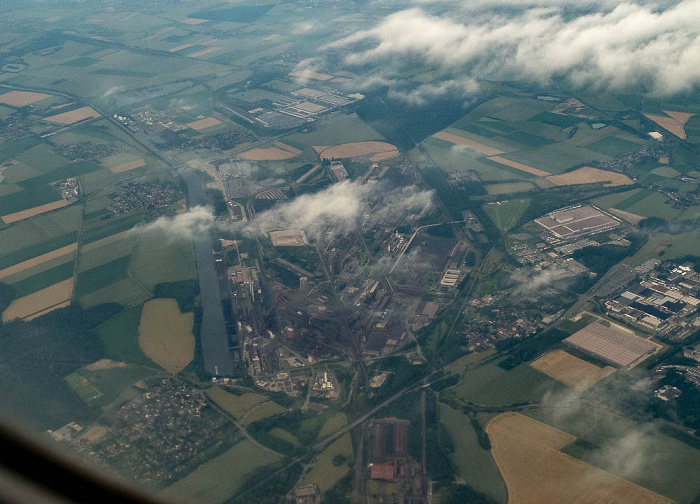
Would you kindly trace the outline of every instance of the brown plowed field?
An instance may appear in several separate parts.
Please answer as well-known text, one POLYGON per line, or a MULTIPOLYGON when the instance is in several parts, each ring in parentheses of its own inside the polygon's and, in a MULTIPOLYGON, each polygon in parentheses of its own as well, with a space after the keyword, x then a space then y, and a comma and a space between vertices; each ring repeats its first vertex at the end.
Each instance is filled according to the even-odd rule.
POLYGON ((617 504, 624 503, 647 504, 669 504, 671 500, 560 452, 561 448, 574 440, 573 436, 518 413, 505 413, 493 419, 486 427, 492 446, 492 454, 507 486, 510 504, 617 504))

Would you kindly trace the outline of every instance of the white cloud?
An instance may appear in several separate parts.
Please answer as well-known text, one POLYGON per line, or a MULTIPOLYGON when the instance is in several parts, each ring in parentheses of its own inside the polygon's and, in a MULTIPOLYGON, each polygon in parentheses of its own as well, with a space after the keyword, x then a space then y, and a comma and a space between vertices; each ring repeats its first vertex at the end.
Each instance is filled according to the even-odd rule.
POLYGON ((518 4, 547 5, 524 10, 510 18, 498 15, 484 16, 432 15, 418 8, 399 11, 384 18, 377 26, 356 33, 329 45, 329 49, 343 52, 345 64, 390 63, 384 77, 390 80, 396 78, 390 71, 397 61, 412 59, 432 67, 437 75, 450 76, 460 73, 470 78, 501 79, 525 79, 546 84, 551 78, 562 78, 577 86, 608 87, 614 89, 644 86, 656 94, 671 94, 690 90, 700 83, 700 0, 684 0, 664 8, 652 4, 624 3, 595 12, 574 16, 562 14, 560 9, 548 7, 555 3, 542 0, 518 4))
POLYGON ((171 217, 161 217, 151 223, 133 228, 132 232, 139 233, 159 232, 167 235, 169 239, 173 240, 178 239, 185 239, 190 240, 196 236, 204 236, 215 224, 215 217, 210 207, 197 206, 184 213, 171 217))

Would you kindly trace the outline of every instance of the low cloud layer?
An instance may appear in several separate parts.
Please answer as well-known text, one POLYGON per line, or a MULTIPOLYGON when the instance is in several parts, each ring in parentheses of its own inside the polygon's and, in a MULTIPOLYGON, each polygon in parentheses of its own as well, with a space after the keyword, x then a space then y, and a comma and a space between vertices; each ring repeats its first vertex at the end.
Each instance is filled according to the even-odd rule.
POLYGON ((406 187, 389 190, 382 185, 360 185, 347 181, 332 185, 328 188, 313 194, 303 195, 289 202, 257 214, 255 219, 242 230, 248 233, 267 233, 272 230, 289 229, 304 229, 313 237, 346 233, 354 229, 360 217, 364 214, 368 214, 369 221, 374 223, 402 216, 412 209, 420 209, 431 202, 432 191, 423 191, 413 187, 406 187), (370 209, 370 201, 380 196, 382 203, 370 209))
POLYGON ((171 217, 161 217, 151 223, 133 228, 132 233, 140 233, 159 232, 167 235, 170 240, 178 240, 185 239, 190 240, 196 237, 203 237, 216 223, 215 217, 211 208, 202 206, 197 206, 184 213, 171 217))
MULTIPOLYGON (((522 79, 547 84, 552 79, 564 79, 573 85, 615 89, 644 88, 657 95, 669 95, 690 90, 700 84, 700 0, 683 0, 674 4, 624 3, 611 7, 607 2, 600 2, 599 12, 576 15, 564 14, 561 9, 551 7, 552 3, 542 0, 517 3, 536 6, 506 17, 497 15, 483 16, 458 15, 464 9, 453 9, 441 16, 431 15, 421 8, 403 10, 387 16, 375 27, 357 32, 330 45, 328 49, 341 54, 346 65, 359 66, 371 63, 375 69, 384 62, 386 70, 374 77, 378 81, 392 82, 400 77, 396 61, 418 61, 436 74, 444 76, 451 88, 473 89, 475 79, 522 79)), ((430 84, 436 90, 440 85, 430 84)))

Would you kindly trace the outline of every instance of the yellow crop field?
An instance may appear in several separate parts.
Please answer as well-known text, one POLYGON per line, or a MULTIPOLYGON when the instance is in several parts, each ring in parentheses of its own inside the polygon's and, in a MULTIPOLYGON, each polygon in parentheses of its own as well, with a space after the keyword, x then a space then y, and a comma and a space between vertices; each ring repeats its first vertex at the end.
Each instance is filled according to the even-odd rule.
POLYGON ((0 279, 7 277, 25 270, 32 267, 42 264, 51 260, 65 255, 74 253, 77 249, 77 243, 73 243, 73 244, 63 247, 11 266, 0 270, 0 279))
POLYGON ((628 177, 622 173, 612 172, 591 167, 583 167, 572 171, 547 177, 548 180, 557 186, 563 186, 596 183, 603 182, 605 187, 616 187, 624 185, 631 185, 635 183, 628 177))
POLYGON ((507 166, 541 177, 546 177, 550 175, 550 173, 543 170, 537 169, 521 163, 516 162, 500 156, 492 156, 487 159, 496 162, 503 165, 507 166))
POLYGON ((21 91, 11 91, 0 95, 0 103, 9 105, 15 107, 22 107, 42 100, 51 97, 52 95, 41 93, 21 91))
POLYGON ((314 148, 320 155, 322 159, 334 159, 357 157, 371 155, 370 161, 378 161, 399 155, 398 149, 393 145, 385 142, 373 141, 367 141, 365 142, 358 142, 343 144, 331 147, 323 146, 315 146, 314 148))
POLYGON ((266 396, 260 394, 250 393, 245 393, 241 395, 236 395, 228 392, 220 388, 209 388, 206 392, 210 399, 239 421, 251 410, 260 404, 268 400, 266 396))
POLYGON ((261 161, 286 160, 298 156, 301 152, 301 151, 281 142, 275 142, 274 147, 264 148, 253 148, 241 153, 238 156, 244 159, 261 161))
POLYGON ((222 122, 213 117, 209 117, 198 120, 185 124, 190 128, 198 131, 219 125, 222 122))
POLYGON ((110 170, 114 173, 120 173, 132 170, 146 165, 145 159, 136 160, 111 167, 110 170))
POLYGON ((505 413, 493 419, 487 426, 486 431, 491 441, 493 457, 508 488, 509 504, 617 504, 624 502, 639 504, 652 504, 671 503, 669 499, 576 459, 558 450, 576 439, 571 435, 518 413, 505 413))
POLYGON ((65 200, 62 199, 55 202, 42 205, 25 210, 2 216, 1 219, 7 224, 13 223, 22 220, 44 213, 67 206, 69 203, 65 200))
POLYGON ((626 211, 613 208, 607 210, 614 215, 634 225, 638 224, 642 220, 646 217, 626 211))
POLYGON ((585 390, 615 371, 615 367, 607 366, 602 368, 574 356, 563 350, 554 350, 542 356, 530 364, 530 366, 547 375, 577 390, 585 390))
POLYGON ((649 114, 644 114, 644 116, 681 139, 685 140, 687 137, 684 126, 690 118, 696 114, 692 113, 688 113, 675 111, 670 111, 664 110, 663 112, 669 117, 659 115, 649 114))
POLYGON ((181 313, 175 299, 153 299, 144 304, 139 325, 139 345, 146 356, 169 372, 176 373, 180 371, 193 360, 195 340, 192 331, 194 317, 193 313, 181 313))
POLYGON ((45 121, 69 125, 90 118, 97 118, 101 115, 90 107, 83 107, 78 109, 66 112, 52 116, 44 118, 45 121))
POLYGON ((64 307, 69 305, 73 290, 73 277, 28 295, 14 300, 6 309, 2 315, 2 323, 17 319, 21 319, 30 320, 53 310, 64 307))

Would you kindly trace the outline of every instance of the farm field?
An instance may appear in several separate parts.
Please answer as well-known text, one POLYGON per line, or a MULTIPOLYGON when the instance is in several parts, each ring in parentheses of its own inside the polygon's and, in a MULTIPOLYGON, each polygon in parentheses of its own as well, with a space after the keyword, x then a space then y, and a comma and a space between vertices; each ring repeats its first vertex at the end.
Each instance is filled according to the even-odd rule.
POLYGON ((154 299, 145 303, 142 310, 139 328, 139 344, 147 357, 170 373, 177 373, 186 367, 193 359, 195 342, 192 332, 194 317, 193 313, 180 313, 176 299, 154 299))
POLYGON ((538 401, 547 393, 561 389, 563 386, 549 377, 525 364, 520 365, 508 371, 498 366, 497 362, 493 362, 472 370, 465 371, 461 376, 461 381, 451 389, 460 397, 467 401, 488 406, 500 406, 538 401))
POLYGON ((617 504, 621 502, 633 502, 641 504, 671 503, 669 499, 573 458, 561 452, 562 448, 576 439, 571 435, 518 413, 503 413, 488 423, 486 430, 492 442, 492 453, 508 488, 509 502, 521 504, 544 504, 565 502, 575 504, 617 504))
POLYGON ((278 414, 284 413, 289 410, 272 401, 267 401, 253 408, 245 414, 241 421, 242 421, 243 425, 248 425, 258 421, 266 419, 278 414))
POLYGON ((13 107, 23 107, 51 97, 52 95, 43 93, 20 91, 9 91, 0 95, 0 103, 12 106, 13 107))
POLYGON ((61 124, 69 125, 91 118, 96 118, 101 117, 99 113, 89 107, 83 107, 71 111, 65 112, 44 118, 45 121, 61 124))
POLYGON ((5 224, 10 224, 48 212, 62 208, 69 205, 69 203, 62 199, 24 210, 1 216, 0 218, 4 221, 5 224))
POLYGON ((454 445, 454 451, 449 455, 456 468, 458 475, 470 486, 492 498, 498 503, 503 504, 507 503, 507 492, 499 471, 491 455, 490 451, 486 450, 479 445, 478 437, 472 426, 468 417, 444 404, 440 404, 440 420, 449 433, 454 445))
POLYGON ((314 146, 314 148, 319 154, 322 159, 331 159, 352 158, 368 156, 370 161, 379 161, 400 155, 398 149, 394 146, 385 142, 370 141, 366 142, 357 142, 338 145, 329 147, 327 146, 314 146))
POLYGON ((519 193, 532 191, 536 189, 536 186, 529 182, 514 182, 510 183, 489 184, 484 186, 489 195, 497 195, 519 193))
POLYGON ((528 411, 527 416, 573 435, 577 440, 563 448, 562 452, 671 499, 680 504, 692 504, 700 491, 700 481, 684 475, 700 471, 700 450, 658 431, 658 425, 637 423, 613 412, 605 406, 589 401, 583 404, 577 401, 577 394, 552 397, 552 403, 539 410, 528 411), (636 447, 630 451, 630 446, 636 447))
POLYGON ((306 474, 303 480, 303 484, 316 483, 319 487, 322 493, 330 489, 342 478, 349 473, 353 456, 352 444, 349 432, 332 443, 322 451, 314 461, 312 469, 306 474), (333 458, 339 455, 345 457, 344 462, 339 465, 333 464, 333 458))
POLYGON ((700 230, 695 230, 675 235, 661 232, 650 237, 640 250, 635 253, 627 262, 633 266, 638 266, 647 260, 657 256, 663 252, 663 258, 669 260, 689 255, 693 255, 697 253, 697 245, 700 240, 700 230))
POLYGON ((353 114, 341 115, 322 122, 314 131, 307 133, 295 133, 285 136, 283 141, 311 146, 328 146, 337 145, 348 142, 379 141, 385 140, 382 136, 370 126, 361 120, 354 112, 353 114))
POLYGON ((249 160, 271 161, 280 160, 285 160, 294 158, 303 152, 299 150, 277 141, 272 147, 262 148, 256 148, 250 149, 238 154, 238 157, 249 160))
POLYGON ((602 182, 605 187, 616 187, 624 185, 631 185, 635 183, 625 175, 620 173, 606 171, 590 167, 583 167, 572 171, 557 175, 547 177, 547 180, 557 186, 562 186, 583 184, 598 183, 602 182))
POLYGON ((104 348, 105 356, 109 359, 137 364, 149 367, 157 367, 143 352, 139 345, 139 335, 138 330, 142 307, 138 305, 124 309, 116 315, 103 323, 95 329, 98 338, 104 348))
POLYGON ((2 322, 4 323, 18 318, 30 320, 44 314, 56 309, 69 306, 73 291, 73 278, 63 281, 14 300, 5 310, 2 314, 2 322))
POLYGON ((187 476, 162 491, 160 495, 164 498, 178 502, 205 502, 213 504, 219 504, 225 502, 237 492, 245 481, 255 470, 280 460, 282 456, 262 448, 247 439, 240 442, 221 455, 202 465, 187 476))
POLYGON ((241 420, 251 409, 268 400, 266 396, 260 394, 250 393, 245 393, 241 395, 237 395, 227 392, 223 389, 216 387, 212 387, 206 391, 207 396, 218 405, 238 420, 241 420))
POLYGON ((615 368, 608 366, 602 368, 574 356, 562 350, 554 350, 540 357, 536 360, 530 363, 531 367, 577 390, 586 390, 602 379, 608 376, 614 372, 615 368))
POLYGON ((343 412, 338 412, 327 420, 319 432, 317 438, 321 439, 334 433, 343 427, 347 424, 347 417, 343 412))
POLYGON ((509 200, 490 203, 484 205, 484 209, 488 216, 501 231, 505 232, 513 228, 518 222, 531 203, 531 199, 519 199, 515 200, 509 200))
POLYGON ((77 242, 66 246, 16 264, 0 270, 0 279, 8 277, 29 269, 43 264, 66 255, 71 255, 77 251, 77 242))
POLYGON ((172 239, 162 230, 142 233, 132 257, 129 272, 144 285, 151 290, 157 283, 171 282, 194 279, 196 278, 196 270, 193 245, 190 240, 172 239), (161 246, 163 242, 168 243, 167 247, 161 246))

